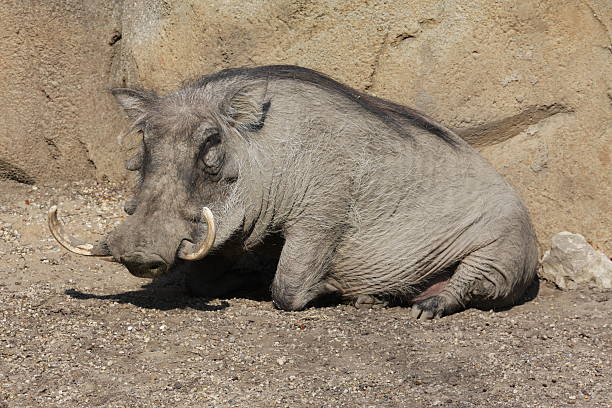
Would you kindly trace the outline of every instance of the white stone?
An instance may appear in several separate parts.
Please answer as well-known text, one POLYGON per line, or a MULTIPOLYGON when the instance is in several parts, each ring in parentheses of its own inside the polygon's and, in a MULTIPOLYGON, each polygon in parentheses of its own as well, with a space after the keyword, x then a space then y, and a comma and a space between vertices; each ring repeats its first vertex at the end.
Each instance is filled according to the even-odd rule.
POLYGON ((581 286, 593 286, 608 289, 612 288, 612 261, 604 254, 594 249, 582 235, 568 232, 560 232, 552 237, 551 249, 545 253, 542 262, 542 277, 553 282, 561 289, 575 289, 581 286))

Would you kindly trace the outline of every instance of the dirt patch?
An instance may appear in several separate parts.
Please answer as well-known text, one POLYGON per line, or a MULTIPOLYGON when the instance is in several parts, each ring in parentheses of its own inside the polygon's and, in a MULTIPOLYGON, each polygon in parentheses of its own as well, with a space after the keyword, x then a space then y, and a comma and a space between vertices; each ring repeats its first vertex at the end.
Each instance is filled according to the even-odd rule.
POLYGON ((71 232, 84 239, 95 239, 122 220, 123 189, 119 186, 82 184, 35 186, 0 180, 0 326, 0 407, 72 407, 95 406, 122 407, 353 407, 357 406, 392 407, 519 407, 608 407, 611 385, 611 292, 591 291, 560 292, 544 284, 535 300, 499 313, 471 310, 438 320, 424 322, 411 320, 408 309, 358 310, 346 305, 312 308, 302 312, 284 312, 273 309, 269 301, 240 298, 208 300, 186 296, 180 276, 169 276, 153 283, 130 276, 122 267, 66 253, 53 242, 46 228, 45 213, 50 204, 59 203, 62 218, 71 232))

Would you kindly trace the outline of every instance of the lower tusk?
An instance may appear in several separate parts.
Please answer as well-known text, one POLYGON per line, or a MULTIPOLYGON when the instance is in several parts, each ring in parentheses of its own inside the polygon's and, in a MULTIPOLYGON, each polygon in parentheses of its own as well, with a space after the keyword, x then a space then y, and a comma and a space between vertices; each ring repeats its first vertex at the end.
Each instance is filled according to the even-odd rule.
POLYGON ((208 207, 203 207, 202 212, 202 216, 205 221, 207 225, 207 233, 206 237, 200 246, 196 251, 189 253, 183 254, 179 254, 179 258, 185 260, 192 261, 199 260, 205 257, 212 247, 214 243, 216 236, 216 228, 213 215, 211 211, 208 207))
MULTIPOLYGON (((65 233, 62 223, 57 219, 57 206, 53 205, 48 211, 48 223, 50 231, 53 236, 58 242, 62 246, 69 251, 80 255, 89 256, 104 256, 109 255, 107 251, 94 251, 95 245, 81 241, 71 237, 65 233), (105 252, 103 253, 97 253, 99 252, 105 252)), ((107 257, 111 259, 113 257, 107 257)))

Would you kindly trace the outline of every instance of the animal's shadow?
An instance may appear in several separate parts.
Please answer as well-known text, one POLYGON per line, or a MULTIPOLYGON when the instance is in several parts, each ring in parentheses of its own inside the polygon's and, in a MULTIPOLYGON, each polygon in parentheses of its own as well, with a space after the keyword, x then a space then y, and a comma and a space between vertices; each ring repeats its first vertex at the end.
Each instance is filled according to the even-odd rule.
POLYGON ((129 303, 141 308, 164 310, 187 308, 206 311, 222 310, 229 306, 228 299, 242 298, 266 302, 271 300, 270 288, 282 247, 282 239, 276 239, 245 255, 235 255, 232 251, 232 242, 225 245, 223 249, 199 261, 191 262, 178 261, 170 272, 145 284, 138 290, 115 294, 103 295, 82 292, 74 289, 64 291, 67 295, 77 299, 91 299, 110 300, 122 303, 129 303), (219 305, 210 304, 213 299, 221 300, 219 305), (261 247, 265 250, 262 255, 261 247))
MULTIPOLYGON (((141 289, 128 291, 120 293, 102 295, 84 292, 76 289, 67 289, 64 293, 72 298, 81 300, 94 299, 112 301, 125 304, 131 304, 138 307, 147 309, 168 310, 188 308, 203 311, 215 311, 222 310, 230 306, 230 299, 246 299, 271 304, 271 289, 272 275, 269 270, 255 272, 251 270, 247 275, 244 271, 226 271, 223 275, 224 280, 219 281, 220 276, 213 274, 201 274, 207 281, 204 286, 200 280, 197 286, 188 284, 190 271, 178 268, 175 271, 142 285, 141 289), (217 304, 210 304, 214 300, 217 304)), ((308 307, 333 307, 342 302, 337 296, 326 296, 311 302, 308 307)))
MULTIPOLYGON (((253 254, 243 258, 238 262, 234 262, 234 268, 225 268, 229 258, 217 255, 208 256, 205 262, 179 263, 172 272, 146 284, 139 290, 107 295, 98 295, 71 289, 64 292, 68 295, 76 299, 93 299, 110 300, 122 303, 129 303, 142 308, 164 310, 187 308, 204 311, 217 311, 229 307, 228 300, 239 298, 263 302, 271 302, 271 284, 277 267, 280 251, 280 245, 266 256, 253 254), (221 300, 220 304, 209 304, 214 299, 221 300)), ((481 304, 473 307, 484 310, 504 311, 533 300, 539 294, 539 280, 536 278, 521 297, 512 304, 505 306, 481 304)), ((316 308, 336 306, 341 303, 347 303, 347 300, 334 295, 328 295, 314 300, 307 306, 316 308)), ((388 299, 388 306, 410 307, 412 303, 403 299, 388 299)))
POLYGON ((185 288, 184 281, 184 276, 180 273, 171 273, 166 276, 164 276, 145 284, 138 290, 134 290, 113 294, 101 295, 85 292, 75 289, 68 289, 64 293, 72 298, 81 300, 90 299, 94 299, 112 301, 125 304, 131 304, 138 307, 146 309, 155 309, 164 311, 176 309, 183 309, 188 308, 203 311, 215 311, 222 310, 230 306, 227 300, 223 300, 218 304, 210 304, 211 298, 191 296, 185 288))
POLYGON ((492 310, 497 311, 508 310, 516 306, 520 306, 533 300, 538 296, 540 289, 540 281, 538 276, 536 276, 519 299, 513 304, 503 308, 495 308, 492 310))

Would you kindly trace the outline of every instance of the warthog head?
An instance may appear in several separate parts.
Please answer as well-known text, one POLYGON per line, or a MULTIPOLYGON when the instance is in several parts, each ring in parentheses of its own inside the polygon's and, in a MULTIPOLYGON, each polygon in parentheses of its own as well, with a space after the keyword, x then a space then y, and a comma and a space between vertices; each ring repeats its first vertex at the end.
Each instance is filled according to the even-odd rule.
POLYGON ((142 139, 138 153, 126 163, 127 170, 138 172, 135 197, 127 202, 124 208, 129 217, 104 239, 95 244, 81 243, 65 234, 57 217, 57 208, 53 207, 49 210, 49 224, 54 237, 68 250, 82 255, 99 256, 124 264, 133 275, 141 277, 155 277, 170 269, 178 259, 195 260, 204 257, 209 250, 251 227, 248 215, 249 204, 262 188, 255 169, 262 165, 254 135, 263 129, 270 103, 266 98, 267 81, 234 75, 222 77, 218 74, 202 78, 186 85, 176 92, 163 96, 148 91, 120 88, 111 91, 124 109, 132 123, 131 132, 140 134, 142 139))

